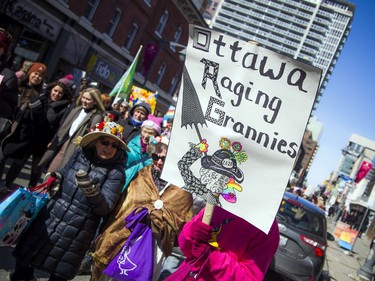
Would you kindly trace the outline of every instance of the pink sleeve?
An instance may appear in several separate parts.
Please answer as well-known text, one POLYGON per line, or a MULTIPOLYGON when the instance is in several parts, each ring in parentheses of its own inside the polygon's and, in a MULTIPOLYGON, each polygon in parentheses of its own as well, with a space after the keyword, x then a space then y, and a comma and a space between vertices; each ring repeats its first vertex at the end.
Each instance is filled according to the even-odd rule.
POLYGON ((197 220, 202 220, 202 215, 204 211, 204 209, 201 210, 201 211, 188 222, 185 224, 178 238, 178 243, 181 250, 187 258, 187 259, 191 259, 192 257, 192 240, 190 226, 191 228, 191 223, 197 220))
MULTIPOLYGON (((214 280, 229 281, 262 281, 270 263, 277 249, 279 238, 277 223, 274 222, 268 235, 264 237, 264 235, 257 237, 253 240, 248 242, 247 248, 247 252, 241 260, 237 260, 237 257, 233 257, 233 254, 228 252, 215 251, 211 253, 204 269, 205 271, 209 269, 209 274, 214 280)), ((207 275, 204 272, 203 275, 207 275)))

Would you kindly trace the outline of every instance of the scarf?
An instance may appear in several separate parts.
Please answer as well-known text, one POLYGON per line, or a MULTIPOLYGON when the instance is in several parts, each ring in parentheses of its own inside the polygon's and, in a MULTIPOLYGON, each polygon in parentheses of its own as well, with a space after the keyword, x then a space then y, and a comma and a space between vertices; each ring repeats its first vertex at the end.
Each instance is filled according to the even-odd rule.
POLYGON ((143 121, 137 122, 139 121, 134 120, 133 116, 132 118, 131 116, 131 122, 133 126, 138 127, 142 125, 143 121))

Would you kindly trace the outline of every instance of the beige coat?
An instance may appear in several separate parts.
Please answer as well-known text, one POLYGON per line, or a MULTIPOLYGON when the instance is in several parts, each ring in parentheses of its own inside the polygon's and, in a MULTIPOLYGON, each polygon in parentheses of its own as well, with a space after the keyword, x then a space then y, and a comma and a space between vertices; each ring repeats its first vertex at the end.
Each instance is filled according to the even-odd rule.
POLYGON ((89 132, 90 128, 94 127, 96 123, 100 122, 103 118, 102 113, 95 108, 89 112, 72 136, 69 139, 69 131, 71 126, 74 121, 79 115, 82 109, 82 105, 72 109, 58 130, 55 136, 51 142, 51 144, 48 148, 39 164, 40 166, 45 167, 49 164, 51 160, 55 157, 63 146, 66 141, 69 142, 63 147, 66 147, 65 152, 63 157, 60 161, 59 167, 62 167, 66 164, 73 154, 77 146, 74 143, 78 136, 83 136, 89 132))
POLYGON ((92 273, 92 280, 99 280, 102 271, 119 252, 129 236, 130 232, 125 226, 125 219, 136 207, 146 207, 148 210, 154 237, 160 241, 163 253, 167 256, 170 255, 173 247, 177 242, 177 238, 184 224, 192 218, 193 214, 193 202, 192 195, 186 191, 174 185, 169 185, 161 195, 160 195, 152 177, 152 164, 142 169, 134 178, 130 183, 127 190, 119 201, 116 209, 111 215, 107 222, 103 223, 102 228, 105 231, 96 239, 95 250, 93 254, 94 262, 94 267, 92 273), (154 205, 156 200, 161 200, 164 206, 160 209, 156 209, 154 205))

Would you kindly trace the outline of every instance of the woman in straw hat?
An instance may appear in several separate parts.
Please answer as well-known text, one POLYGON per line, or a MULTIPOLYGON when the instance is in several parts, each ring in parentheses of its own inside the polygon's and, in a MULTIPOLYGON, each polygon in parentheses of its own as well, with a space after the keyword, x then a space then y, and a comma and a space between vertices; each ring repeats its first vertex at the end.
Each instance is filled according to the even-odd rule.
POLYGON ((61 186, 59 190, 37 217, 22 236, 13 253, 17 260, 15 270, 11 275, 11 280, 34 280, 34 268, 47 272, 51 275, 50 280, 69 280, 74 278, 86 253, 90 246, 102 218, 112 211, 120 197, 121 191, 125 178, 123 171, 127 156, 126 152, 127 147, 123 140, 122 135, 123 127, 113 122, 101 122, 96 125, 95 130, 85 135, 82 139, 79 147, 65 166, 54 175, 60 182, 61 186))

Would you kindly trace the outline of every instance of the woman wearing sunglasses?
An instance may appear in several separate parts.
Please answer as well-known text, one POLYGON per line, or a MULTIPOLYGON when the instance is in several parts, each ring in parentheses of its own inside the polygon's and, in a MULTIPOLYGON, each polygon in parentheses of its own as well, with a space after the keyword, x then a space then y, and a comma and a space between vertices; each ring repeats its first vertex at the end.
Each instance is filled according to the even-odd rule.
POLYGON ((101 226, 104 231, 95 241, 95 252, 93 253, 94 263, 92 274, 92 280, 99 280, 103 270, 119 252, 131 233, 125 226, 125 218, 134 210, 139 207, 146 207, 148 210, 148 220, 153 232, 153 240, 154 244, 153 253, 153 280, 157 280, 163 263, 166 257, 171 254, 173 247, 174 247, 183 224, 190 220, 193 215, 193 202, 191 194, 176 186, 170 185, 161 179, 160 175, 164 166, 169 140, 165 137, 151 137, 146 151, 152 160, 152 164, 141 169, 132 180, 120 200, 123 204, 118 204, 116 211, 111 214, 110 223, 105 223, 101 226))
POLYGON ((13 253, 17 260, 15 270, 11 275, 11 280, 34 280, 34 267, 51 275, 49 280, 59 281, 70 280, 74 278, 86 253, 90 246, 102 218, 110 213, 115 207, 120 197, 125 178, 124 173, 125 164, 127 159, 127 147, 122 138, 123 127, 113 122, 101 122, 96 125, 95 130, 85 135, 68 163, 60 170, 53 174, 60 182, 61 187, 45 208, 41 211, 19 241, 13 253))

